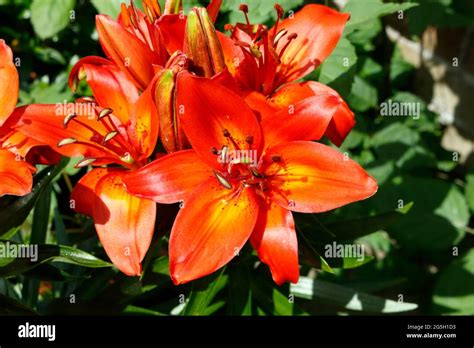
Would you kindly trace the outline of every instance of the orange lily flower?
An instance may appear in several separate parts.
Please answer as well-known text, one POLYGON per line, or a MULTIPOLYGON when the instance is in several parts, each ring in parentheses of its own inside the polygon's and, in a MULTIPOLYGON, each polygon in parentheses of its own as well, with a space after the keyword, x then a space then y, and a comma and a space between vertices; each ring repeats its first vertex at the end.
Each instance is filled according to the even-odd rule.
MULTIPOLYGON (((127 189, 132 194, 162 203, 184 202, 172 228, 169 247, 171 277, 175 284, 182 284, 214 272, 235 257, 248 240, 257 251, 261 260, 269 266, 274 280, 278 285, 287 281, 297 282, 299 276, 297 240, 292 212, 316 213, 331 210, 372 196, 377 191, 377 183, 359 165, 328 146, 308 141, 300 141, 305 123, 296 121, 286 122, 259 123, 256 116, 239 95, 211 80, 183 73, 178 80, 178 88, 185 85, 192 93, 177 94, 178 102, 185 110, 180 116, 180 121, 193 149, 176 152, 158 159, 142 168, 121 176, 127 189)), ((333 109, 338 106, 336 97, 320 101, 334 104, 333 109)), ((324 133, 327 125, 322 122, 314 132, 324 133)), ((301 120, 312 117, 312 113, 301 113, 301 120)), ((313 138, 315 134, 307 136, 313 138)))
POLYGON ((59 156, 55 153, 41 144, 27 137, 20 132, 14 130, 13 127, 19 120, 15 107, 17 102, 19 90, 19 79, 17 70, 13 62, 13 53, 4 40, 0 40, 0 197, 4 195, 13 195, 22 196, 27 194, 31 191, 33 179, 32 176, 37 170, 31 163, 53 164, 59 160, 59 156))
POLYGON ((72 192, 72 202, 76 211, 92 217, 99 237, 110 259, 126 275, 139 275, 141 271, 141 263, 149 247, 154 230, 156 214, 156 205, 153 201, 135 196, 128 193, 122 183, 122 176, 146 164, 153 153, 157 142, 159 126, 155 107, 153 103, 153 83, 140 95, 138 90, 122 71, 109 61, 96 57, 90 57, 83 60, 82 68, 96 99, 80 98, 77 103, 62 105, 32 105, 21 108, 21 122, 15 127, 25 134, 49 145, 59 153, 69 157, 85 156, 76 166, 81 167, 111 165, 115 166, 95 168, 82 177, 72 192))
POLYGON ((342 34, 345 24, 349 17, 348 13, 340 13, 326 6, 313 4, 305 6, 302 10, 290 17, 283 20, 284 11, 279 4, 275 5, 278 17, 275 27, 268 29, 262 25, 251 25, 247 16, 248 10, 246 4, 239 7, 245 14, 246 24, 239 24, 234 27, 228 26, 232 33, 230 38, 221 34, 220 38, 224 53, 227 66, 245 96, 247 102, 258 115, 263 119, 277 111, 294 107, 307 98, 329 93, 340 99, 340 105, 334 114, 326 134, 331 141, 339 146, 348 134, 355 124, 354 114, 336 91, 319 83, 311 81, 303 83, 294 83, 299 79, 305 77, 320 65, 330 54, 334 49, 342 34))

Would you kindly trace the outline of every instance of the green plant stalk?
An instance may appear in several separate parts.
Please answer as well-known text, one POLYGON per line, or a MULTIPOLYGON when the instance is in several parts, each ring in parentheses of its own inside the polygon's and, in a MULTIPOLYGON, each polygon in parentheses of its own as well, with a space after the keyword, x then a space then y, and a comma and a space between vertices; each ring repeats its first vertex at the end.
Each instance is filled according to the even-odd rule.
MULTIPOLYGON (((52 189, 51 184, 48 184, 40 195, 36 207, 35 205, 33 216, 32 231, 30 240, 30 244, 44 244, 46 240, 51 203, 51 199, 52 189)), ((22 296, 24 303, 33 308, 36 307, 39 291, 39 279, 33 279, 25 278, 23 282, 22 296)))

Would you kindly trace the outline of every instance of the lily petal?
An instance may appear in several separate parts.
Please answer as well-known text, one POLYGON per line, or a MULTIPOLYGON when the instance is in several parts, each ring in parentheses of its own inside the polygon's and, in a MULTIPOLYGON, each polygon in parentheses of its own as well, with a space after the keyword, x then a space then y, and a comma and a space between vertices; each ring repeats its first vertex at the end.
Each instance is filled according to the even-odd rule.
POLYGON ((307 98, 295 105, 291 105, 275 114, 264 119, 261 123, 265 140, 265 146, 266 148, 277 144, 297 140, 320 140, 325 133, 334 113, 338 108, 340 104, 339 98, 329 94, 326 94, 307 98))
MULTIPOLYGON (((3 148, 7 149, 15 154, 17 154, 21 157, 25 158, 28 154, 31 149, 42 144, 28 137, 20 132, 9 128, 10 127, 4 126, 0 131, 0 142, 3 148)), ((9 125, 11 120, 15 116, 12 116, 5 125, 9 125)))
POLYGON ((342 99, 336 91, 326 85, 313 81, 308 82, 308 86, 315 95, 330 94, 338 98, 340 102, 338 109, 335 112, 332 118, 325 135, 331 140, 331 142, 337 146, 341 146, 341 145, 352 129, 355 125, 355 114, 350 109, 346 102, 342 100, 342 99))
POLYGON ((256 116, 239 95, 216 82, 208 79, 193 76, 190 74, 184 73, 179 75, 177 85, 177 104, 180 109, 179 115, 182 126, 190 143, 198 155, 212 167, 220 168, 216 155, 211 152, 212 148, 220 149, 224 145, 236 150, 236 144, 241 150, 250 148, 247 139, 252 139, 252 149, 259 150, 261 145, 261 130, 256 116))
MULTIPOLYGON (((218 38, 221 44, 224 56, 224 60, 229 72, 235 79, 238 85, 244 90, 254 90, 258 89, 257 83, 258 67, 254 57, 244 53, 244 49, 236 44, 234 40, 219 32, 217 32, 218 38)), ((248 38, 251 43, 251 39, 246 34, 239 29, 236 29, 236 33, 241 33, 241 36, 248 38)))
POLYGON ((109 131, 102 123, 96 120, 95 115, 90 115, 86 109, 82 105, 70 103, 66 105, 37 105, 35 104, 17 108, 12 116, 19 119, 15 129, 27 136, 43 144, 48 145, 57 152, 65 156, 72 157, 82 156, 96 158, 102 160, 94 162, 94 165, 116 162, 120 163, 120 159, 118 155, 100 144, 97 140, 98 134, 106 135, 109 131), (85 127, 76 122, 72 121, 68 123, 67 128, 64 127, 64 120, 69 112, 75 112, 79 121, 87 127, 85 127), (58 146, 59 141, 67 138, 74 138, 77 142, 62 146, 58 146))
POLYGON ((36 171, 35 167, 34 167, 25 161, 18 160, 14 154, 7 150, 0 149, 0 197, 4 195, 11 195, 22 196, 31 192, 32 186, 32 176, 36 171))
POLYGON ((355 124, 355 116, 346 103, 335 90, 323 84, 313 81, 301 83, 291 83, 282 87, 269 98, 264 98, 261 94, 255 93, 250 94, 246 97, 246 101, 254 110, 257 109, 260 113, 262 119, 272 116, 278 110, 293 108, 306 99, 318 96, 332 96, 338 100, 338 108, 334 110, 325 134, 336 146, 340 146, 355 124))
POLYGON ((186 22, 186 17, 181 14, 168 14, 160 17, 155 23, 156 26, 158 26, 162 36, 164 44, 170 56, 176 51, 182 51, 184 42, 186 22))
POLYGON ((95 190, 99 181, 107 175, 114 171, 110 169, 106 168, 97 168, 92 170, 83 176, 78 182, 74 188, 71 194, 71 206, 75 211, 79 213, 90 217, 94 217, 94 210, 97 205, 101 203, 97 196, 95 190))
POLYGON ((295 283, 299 280, 298 246, 294 221, 291 211, 283 208, 273 202, 271 202, 263 207, 261 206, 255 229, 250 239, 252 246, 257 250, 259 258, 270 267, 272 277, 276 284, 281 285, 287 281, 295 283))
POLYGON ((122 176, 128 192, 137 196, 153 200, 158 203, 166 204, 184 201, 202 183, 213 177, 211 167, 202 162, 193 150, 185 150, 173 153, 154 161, 139 169, 122 176))
POLYGON ((59 163, 61 159, 61 155, 53 150, 49 147, 44 145, 39 145, 34 147, 26 154, 25 160, 29 163, 35 165, 35 164, 54 165, 59 163))
POLYGON ((182 284, 209 274, 219 269, 235 257, 251 235, 258 217, 258 205, 252 189, 244 188, 237 190, 229 190, 221 186, 214 178, 202 184, 185 202, 185 204, 178 214, 171 233, 169 250, 170 258, 170 274, 175 285, 182 284))
POLYGON ((207 12, 208 10, 209 15, 214 23, 215 23, 216 20, 219 13, 220 9, 222 5, 222 0, 211 0, 207 7, 207 12))
POLYGON ((127 123, 131 114, 132 106, 139 99, 139 94, 136 87, 118 67, 109 61, 95 57, 87 57, 80 60, 74 67, 71 72, 72 79, 73 81, 82 69, 86 75, 88 85, 91 87, 94 97, 99 105, 104 108, 109 108, 113 110, 113 114, 118 117, 123 124, 127 123))
POLYGON ((149 158, 155 149, 158 140, 159 130, 159 119, 157 109, 154 100, 156 78, 155 78, 132 107, 129 126, 127 129, 129 138, 139 155, 138 160, 149 158))
POLYGON ((100 42, 106 54, 127 76, 133 80, 136 86, 144 91, 153 78, 154 74, 153 64, 160 64, 157 58, 146 44, 127 30, 117 22, 106 15, 96 15, 96 25, 100 42))
POLYGON ((254 91, 246 94, 244 98, 247 104, 252 109, 259 119, 260 121, 280 111, 283 107, 275 104, 269 99, 261 93, 254 91))
POLYGON ((4 40, 0 40, 0 126, 3 125, 15 108, 18 99, 19 87, 19 80, 18 73, 14 64, 13 63, 13 55, 11 50, 4 40))
POLYGON ((284 19, 278 26, 278 30, 287 30, 288 34, 279 41, 279 49, 283 48, 288 42, 288 37, 295 32, 297 36, 289 45, 282 55, 280 68, 278 72, 279 77, 276 85, 279 86, 287 82, 298 80, 311 72, 327 58, 336 46, 343 32, 345 24, 351 15, 345 13, 341 13, 326 6, 314 4, 311 4, 304 7, 291 18, 284 19))
POLYGON ((316 213, 328 211, 350 203, 371 197, 378 189, 377 182, 360 167, 357 163, 332 148, 318 143, 302 141, 296 141, 277 145, 269 149, 264 160, 266 166, 264 170, 266 177, 270 179, 269 188, 273 200, 284 208, 297 212, 316 213))
POLYGON ((156 204, 149 200, 130 195, 126 190, 120 177, 117 173, 112 173, 102 178, 97 184, 95 191, 100 202, 94 209, 93 218, 98 235, 107 254, 115 265, 124 273, 131 276, 140 275, 142 270, 141 263, 147 252, 151 242, 154 230, 156 214, 156 204))

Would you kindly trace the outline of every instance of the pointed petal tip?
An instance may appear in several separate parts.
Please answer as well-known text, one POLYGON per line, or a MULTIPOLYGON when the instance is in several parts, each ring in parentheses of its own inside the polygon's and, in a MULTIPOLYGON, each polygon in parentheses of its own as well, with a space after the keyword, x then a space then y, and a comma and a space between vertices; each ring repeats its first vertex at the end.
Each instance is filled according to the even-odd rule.
POLYGON ((275 274, 272 274, 272 278, 276 285, 281 286, 285 285, 285 283, 290 283, 294 284, 298 283, 299 277, 299 271, 298 274, 296 276, 286 277, 281 277, 275 274))

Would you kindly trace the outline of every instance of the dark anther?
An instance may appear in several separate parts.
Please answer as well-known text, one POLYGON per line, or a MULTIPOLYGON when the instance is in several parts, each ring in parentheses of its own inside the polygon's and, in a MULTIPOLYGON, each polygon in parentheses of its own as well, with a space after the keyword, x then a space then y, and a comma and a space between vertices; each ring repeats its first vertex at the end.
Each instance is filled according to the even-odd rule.
POLYGON ((248 6, 246 4, 242 4, 239 6, 239 10, 245 13, 248 13, 248 6))
POLYGON ((277 163, 281 161, 281 157, 277 155, 273 155, 270 157, 272 161, 277 163))
POLYGON ((290 34, 287 38, 289 42, 290 41, 296 39, 298 35, 296 34, 298 33, 294 33, 290 34))
POLYGON ((284 14, 284 10, 277 2, 274 7, 277 13, 278 17, 278 18, 282 18, 284 14))
POLYGON ((224 137, 230 137, 230 132, 226 129, 224 129, 223 132, 224 137))
POLYGON ((249 135, 246 137, 246 142, 251 145, 253 144, 254 138, 253 136, 249 135))
POLYGON ((219 151, 214 147, 213 146, 210 150, 211 153, 215 155, 218 155, 219 153, 219 151))

